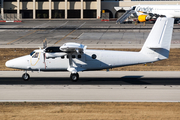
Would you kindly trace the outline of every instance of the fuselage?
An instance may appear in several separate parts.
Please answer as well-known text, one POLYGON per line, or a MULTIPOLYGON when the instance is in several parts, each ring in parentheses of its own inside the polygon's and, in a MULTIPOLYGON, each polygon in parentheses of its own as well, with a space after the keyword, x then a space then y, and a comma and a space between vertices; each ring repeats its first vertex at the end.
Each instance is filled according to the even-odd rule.
POLYGON ((159 15, 163 15, 167 17, 169 17, 180 18, 180 5, 137 5, 132 7, 135 7, 135 11, 138 16, 143 14, 150 13, 159 15))
MULTIPOLYGON (((150 62, 157 61, 157 60, 158 59, 147 56, 140 52, 130 52, 120 51, 100 50, 91 50, 87 49, 82 53, 80 54, 76 53, 72 53, 72 65, 76 68, 81 69, 81 71, 94 70, 106 69, 123 66, 150 62)), ((35 50, 29 55, 24 56, 10 60, 6 62, 6 66, 12 68, 27 70, 36 71, 67 71, 67 70, 69 63, 69 55, 71 54, 64 55, 63 56, 64 52, 49 53, 45 53, 44 50, 35 50), (56 57, 52 57, 53 56, 55 55, 56 53, 56 57), (58 55, 62 57, 57 57, 58 55), (47 56, 51 56, 51 57, 47 57, 47 56)))

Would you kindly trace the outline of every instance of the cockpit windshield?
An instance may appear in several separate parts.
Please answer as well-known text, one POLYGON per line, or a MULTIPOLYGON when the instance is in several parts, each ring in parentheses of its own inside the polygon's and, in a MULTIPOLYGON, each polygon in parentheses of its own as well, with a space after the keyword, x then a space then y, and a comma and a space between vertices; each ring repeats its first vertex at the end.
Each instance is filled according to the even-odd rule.
POLYGON ((36 52, 34 51, 30 53, 30 57, 31 56, 36 52))
POLYGON ((33 57, 31 58, 38 58, 39 54, 39 52, 37 52, 31 56, 33 57))

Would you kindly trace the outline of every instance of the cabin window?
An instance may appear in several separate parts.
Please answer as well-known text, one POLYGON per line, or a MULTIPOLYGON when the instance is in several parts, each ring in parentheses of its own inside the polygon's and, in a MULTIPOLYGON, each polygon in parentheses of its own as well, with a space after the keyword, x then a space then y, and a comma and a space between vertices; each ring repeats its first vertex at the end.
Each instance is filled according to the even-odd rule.
POLYGON ((92 55, 92 59, 96 59, 97 56, 94 54, 92 55))
POLYGON ((76 58, 76 56, 74 55, 72 55, 72 58, 76 58))
POLYGON ((33 54, 32 58, 38 58, 39 54, 38 52, 34 54, 33 54))
MULTIPOLYGON (((74 55, 70 56, 73 58, 76 58, 76 56, 74 55)), ((69 58, 69 55, 67 55, 67 58, 69 58)))
POLYGON ((61 56, 61 59, 64 59, 64 56, 61 56))
POLYGON ((81 55, 78 55, 78 58, 81 58, 81 55))

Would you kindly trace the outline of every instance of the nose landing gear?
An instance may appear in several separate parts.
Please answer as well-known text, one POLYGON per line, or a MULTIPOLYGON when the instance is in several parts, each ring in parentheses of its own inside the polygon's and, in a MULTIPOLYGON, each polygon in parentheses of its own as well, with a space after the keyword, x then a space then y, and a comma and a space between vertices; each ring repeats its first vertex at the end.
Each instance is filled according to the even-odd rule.
POLYGON ((71 73, 70 77, 73 82, 76 82, 79 78, 79 74, 77 73, 71 73))
POLYGON ((30 77, 30 76, 27 72, 23 74, 22 77, 24 81, 28 81, 30 77))

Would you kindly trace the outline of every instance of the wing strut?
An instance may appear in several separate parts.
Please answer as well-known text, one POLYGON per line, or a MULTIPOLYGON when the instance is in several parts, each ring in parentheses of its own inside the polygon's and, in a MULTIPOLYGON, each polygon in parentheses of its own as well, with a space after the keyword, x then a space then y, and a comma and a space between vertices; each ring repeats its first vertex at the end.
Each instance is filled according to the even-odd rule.
POLYGON ((70 53, 68 54, 69 58, 69 64, 67 70, 71 72, 72 73, 77 73, 78 71, 77 70, 73 65, 72 54, 70 53))
POLYGON ((72 53, 68 53, 69 61, 68 67, 67 70, 72 73, 75 74, 73 73, 78 73, 80 71, 84 71, 86 69, 82 68, 81 68, 75 65, 76 64, 73 60, 72 57, 72 53), (74 63, 73 64, 73 62, 74 62, 74 63))
POLYGON ((83 44, 75 43, 67 43, 63 44, 60 48, 60 50, 61 50, 67 53, 69 58, 69 64, 67 70, 72 73, 76 73, 80 71, 83 71, 86 70, 75 65, 76 64, 75 61, 73 65, 72 53, 73 54, 74 53, 83 54, 87 47, 88 46, 81 45, 83 44))

